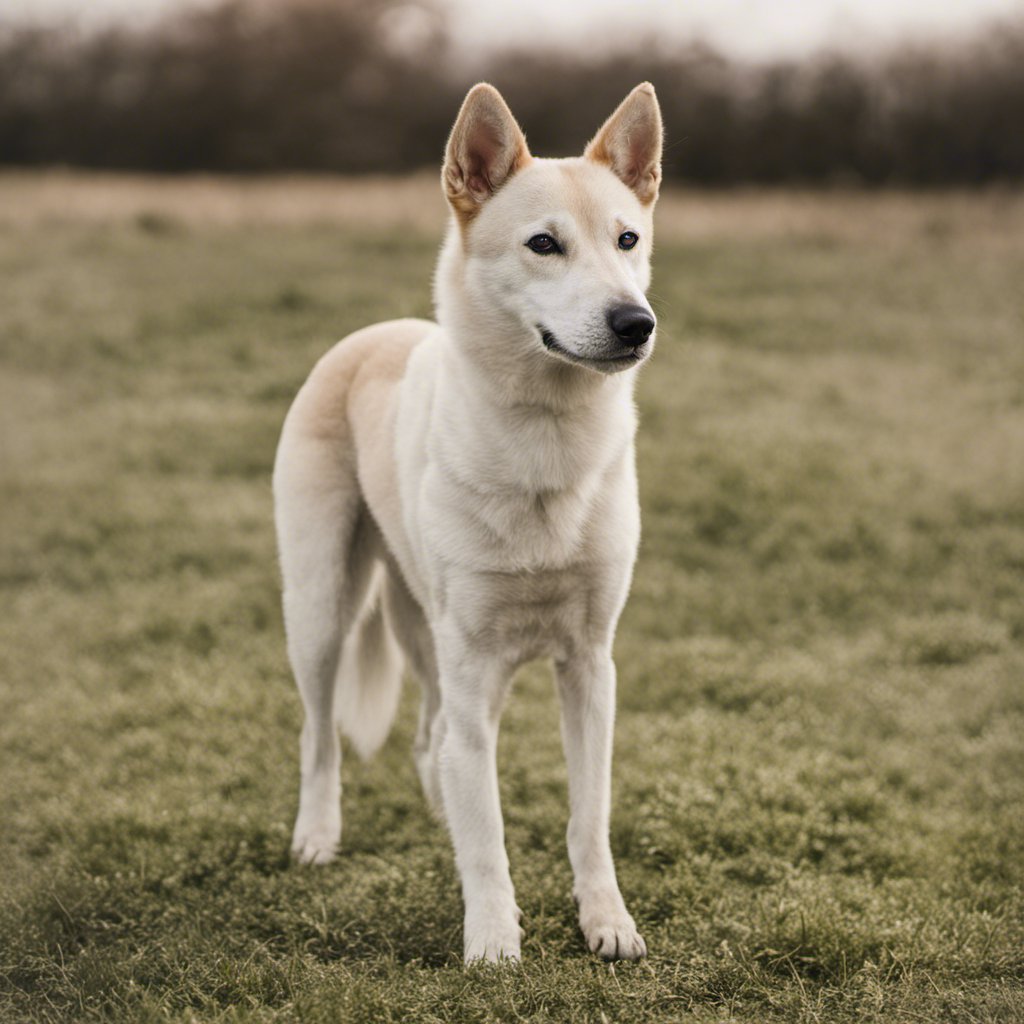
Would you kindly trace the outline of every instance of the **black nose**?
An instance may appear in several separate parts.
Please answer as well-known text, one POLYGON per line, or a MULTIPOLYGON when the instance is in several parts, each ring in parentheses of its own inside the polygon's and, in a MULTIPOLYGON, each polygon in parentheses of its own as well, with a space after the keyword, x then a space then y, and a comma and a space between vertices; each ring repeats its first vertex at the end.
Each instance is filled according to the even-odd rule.
POLYGON ((607 324, 620 341, 626 345, 636 348, 647 341, 656 325, 655 319, 647 309, 632 304, 613 307, 607 311, 607 324))

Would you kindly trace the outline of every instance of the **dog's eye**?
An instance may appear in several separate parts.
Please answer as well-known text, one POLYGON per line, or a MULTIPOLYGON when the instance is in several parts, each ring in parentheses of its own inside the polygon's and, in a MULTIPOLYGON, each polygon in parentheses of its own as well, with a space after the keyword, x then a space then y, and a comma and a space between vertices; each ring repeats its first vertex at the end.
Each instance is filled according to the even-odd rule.
POLYGON ((639 240, 639 236, 635 232, 628 231, 623 233, 619 236, 618 243, 619 248, 625 250, 630 250, 636 245, 639 240))
POLYGON ((554 238, 547 234, 539 234, 530 238, 526 244, 530 249, 536 253, 544 255, 550 254, 561 253, 562 249, 554 238))

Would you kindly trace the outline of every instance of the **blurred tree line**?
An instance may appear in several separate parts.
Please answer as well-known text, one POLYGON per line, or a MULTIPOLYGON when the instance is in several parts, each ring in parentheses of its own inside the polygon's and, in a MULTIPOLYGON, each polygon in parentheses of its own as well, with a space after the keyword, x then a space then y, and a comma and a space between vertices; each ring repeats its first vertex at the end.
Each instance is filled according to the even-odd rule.
POLYGON ((0 31, 0 165, 62 165, 156 171, 401 171, 437 164, 455 112, 468 85, 482 77, 499 86, 524 126, 534 152, 554 156, 576 152, 624 94, 640 80, 650 79, 658 89, 670 142, 665 176, 702 184, 775 183, 955 185, 1024 180, 1024 22, 1002 25, 957 46, 905 47, 873 58, 832 55, 755 67, 731 62, 701 45, 671 51, 657 42, 595 57, 552 49, 497 52, 471 67, 452 47, 437 9, 400 0, 225 0, 217 6, 182 11, 146 28, 82 32, 67 26, 6 27, 0 31))

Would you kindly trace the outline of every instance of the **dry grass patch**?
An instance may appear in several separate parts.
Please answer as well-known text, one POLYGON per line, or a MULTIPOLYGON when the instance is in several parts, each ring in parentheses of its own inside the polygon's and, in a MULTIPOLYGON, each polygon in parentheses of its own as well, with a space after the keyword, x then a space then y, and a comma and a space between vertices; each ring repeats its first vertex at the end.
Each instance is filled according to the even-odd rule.
POLYGON ((336 338, 375 319, 430 313, 429 284, 443 212, 433 175, 402 184, 324 180, 131 179, 57 173, 0 177, 0 750, 0 1022, 380 1023, 709 1021, 876 1024, 936 1021, 1018 1024, 1024 1010, 1024 452, 1024 239, 1015 195, 666 194, 653 293, 661 322, 658 350, 638 383, 644 544, 616 647, 620 686, 612 837, 622 885, 653 955, 609 971, 583 950, 568 889, 565 774, 551 674, 538 665, 522 672, 506 712, 499 751, 508 848, 528 936, 518 971, 462 969, 459 889, 447 837, 426 811, 410 756, 416 693, 407 687, 395 732, 372 763, 345 760, 342 857, 322 873, 290 868, 287 835, 296 810, 299 703, 286 663, 268 490, 274 448, 285 409, 314 362, 336 338))

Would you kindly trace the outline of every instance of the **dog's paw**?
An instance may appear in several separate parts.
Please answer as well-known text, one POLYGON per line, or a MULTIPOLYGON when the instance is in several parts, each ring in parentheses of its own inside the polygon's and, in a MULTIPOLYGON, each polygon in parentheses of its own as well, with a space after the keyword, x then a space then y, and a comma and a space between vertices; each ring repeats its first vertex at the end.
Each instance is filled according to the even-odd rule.
POLYGON ((621 897, 609 894, 603 899, 578 900, 580 907, 580 924, 589 950, 608 961, 641 959, 647 955, 646 943, 638 931, 634 920, 622 904, 621 897))
POLYGON ((291 848, 292 857, 300 864, 321 865, 329 863, 335 859, 340 842, 341 825, 340 820, 310 821, 300 816, 295 828, 291 848))
POLYGON ((465 927, 464 950, 464 961, 468 964, 475 961, 494 963, 505 961, 519 962, 521 955, 521 941, 525 934, 519 924, 522 914, 516 906, 512 916, 497 915, 485 921, 474 921, 467 915, 465 927))
POLYGON ((627 916, 624 920, 601 926, 593 926, 589 929, 583 929, 589 950, 608 961, 621 960, 637 960, 647 956, 646 943, 639 933, 631 917, 627 916))
POLYGON ((324 865, 330 863, 336 858, 338 844, 315 838, 308 838, 302 841, 294 841, 291 848, 292 857, 300 864, 307 865, 324 865))
POLYGON ((482 962, 494 963, 505 962, 518 962, 521 958, 521 940, 524 933, 517 925, 514 930, 496 930, 478 931, 466 937, 464 957, 465 963, 482 962))

